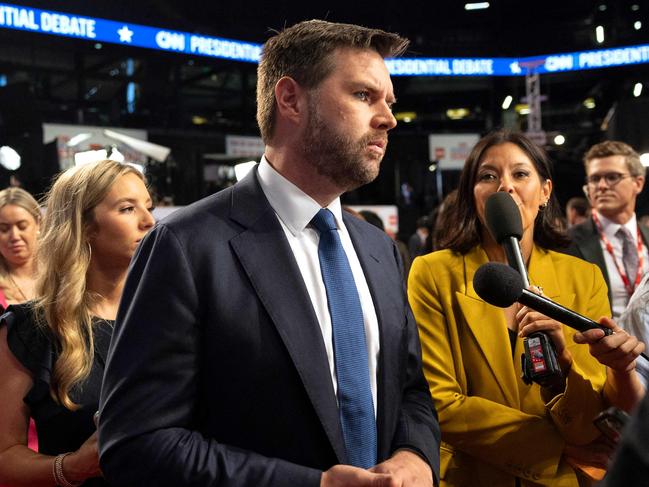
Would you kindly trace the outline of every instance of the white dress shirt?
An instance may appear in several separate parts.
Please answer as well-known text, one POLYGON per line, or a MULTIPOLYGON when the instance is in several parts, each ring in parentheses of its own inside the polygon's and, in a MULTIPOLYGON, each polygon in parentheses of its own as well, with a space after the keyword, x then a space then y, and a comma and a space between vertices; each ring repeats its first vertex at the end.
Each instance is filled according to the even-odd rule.
MULTIPOLYGON (((622 314, 628 303, 630 297, 624 285, 624 283, 615 265, 613 258, 606 248, 604 241, 600 237, 600 243, 603 252, 609 279, 610 289, 612 300, 611 306, 613 319, 617 319, 622 314)), ((624 270, 623 257, 623 240, 615 234, 621 226, 625 226, 629 231, 633 239, 634 245, 637 249, 637 234, 638 228, 635 214, 623 225, 614 222, 601 215, 598 211, 597 215, 602 226, 603 233, 611 244, 617 263, 624 270)), ((642 256, 643 254, 643 266, 637 270, 642 276, 646 273, 649 267, 647 247, 643 245, 642 256)))
MULTIPOLYGON (((617 321, 618 325, 629 333, 645 343, 649 345, 649 273, 645 273, 644 277, 637 287, 626 308, 617 321)), ((640 357, 636 360, 636 369, 639 373, 641 381, 646 388, 649 381, 649 363, 644 358, 640 357)))
MULTIPOLYGON (((332 325, 324 282, 322 278, 318 254, 319 233, 309 223, 321 208, 317 202, 280 174, 262 157, 258 170, 259 182, 283 229, 299 268, 320 326, 328 359, 334 390, 337 394, 337 383, 334 356, 332 325)), ((374 305, 361 265, 343 221, 340 199, 336 198, 327 208, 334 214, 340 238, 352 271, 361 304, 364 321, 371 389, 375 414, 377 405, 377 361, 380 348, 378 322, 374 305)))

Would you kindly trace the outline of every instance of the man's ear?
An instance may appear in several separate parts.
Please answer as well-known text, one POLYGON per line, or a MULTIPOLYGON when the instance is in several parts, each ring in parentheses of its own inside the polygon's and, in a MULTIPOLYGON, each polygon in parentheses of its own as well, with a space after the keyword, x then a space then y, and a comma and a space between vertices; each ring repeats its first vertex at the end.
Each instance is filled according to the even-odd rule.
POLYGON ((275 97, 277 105, 277 111, 279 116, 292 121, 297 124, 301 118, 305 116, 305 91, 292 77, 284 76, 275 84, 275 97))
POLYGON ((635 194, 640 194, 642 191, 644 186, 645 180, 645 176, 638 176, 635 178, 637 187, 637 193, 635 194))

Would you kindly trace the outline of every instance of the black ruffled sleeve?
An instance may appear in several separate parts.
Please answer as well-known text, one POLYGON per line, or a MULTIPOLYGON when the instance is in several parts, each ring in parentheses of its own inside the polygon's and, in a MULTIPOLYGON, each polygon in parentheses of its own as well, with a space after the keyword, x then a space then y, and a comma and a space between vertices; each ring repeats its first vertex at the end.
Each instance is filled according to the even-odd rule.
POLYGON ((0 325, 7 325, 7 339, 8 347, 19 362, 32 373, 34 384, 24 399, 25 403, 33 410, 38 409, 37 405, 49 402, 51 374, 55 358, 55 346, 49 336, 48 330, 37 324, 34 315, 32 305, 28 304, 10 305, 0 319, 0 325))

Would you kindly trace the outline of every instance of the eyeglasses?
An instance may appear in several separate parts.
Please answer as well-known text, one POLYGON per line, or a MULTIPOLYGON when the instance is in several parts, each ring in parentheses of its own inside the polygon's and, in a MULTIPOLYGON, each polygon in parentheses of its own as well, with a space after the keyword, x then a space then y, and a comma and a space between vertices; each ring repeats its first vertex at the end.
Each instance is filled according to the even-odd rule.
POLYGON ((586 180, 587 185, 594 187, 598 185, 603 177, 608 187, 612 187, 616 185, 623 179, 629 177, 633 177, 629 174, 625 174, 616 172, 611 172, 603 174, 593 174, 587 177, 586 180))

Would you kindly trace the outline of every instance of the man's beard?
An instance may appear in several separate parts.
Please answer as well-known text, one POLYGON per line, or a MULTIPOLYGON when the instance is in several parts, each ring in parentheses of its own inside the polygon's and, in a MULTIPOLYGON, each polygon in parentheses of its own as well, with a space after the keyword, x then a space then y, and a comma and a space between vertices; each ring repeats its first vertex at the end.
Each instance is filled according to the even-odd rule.
POLYGON ((309 117, 303 140, 303 152, 306 158, 316 169, 320 175, 328 178, 338 186, 346 191, 355 189, 374 180, 378 174, 381 160, 383 156, 371 151, 368 147, 371 141, 379 139, 385 141, 384 150, 387 145, 387 134, 379 132, 366 134, 356 141, 346 134, 337 131, 320 116, 317 105, 317 98, 312 96, 309 101, 309 117))

